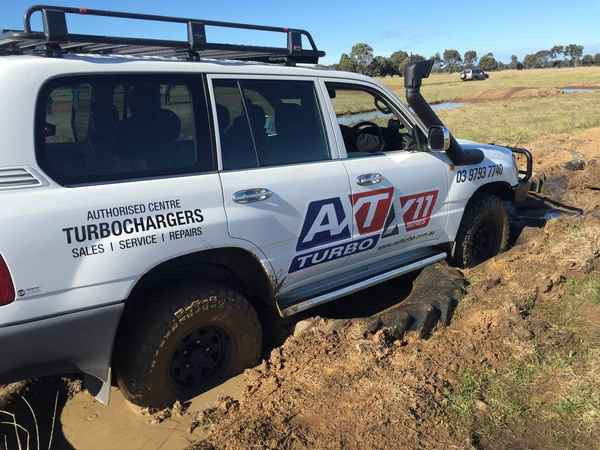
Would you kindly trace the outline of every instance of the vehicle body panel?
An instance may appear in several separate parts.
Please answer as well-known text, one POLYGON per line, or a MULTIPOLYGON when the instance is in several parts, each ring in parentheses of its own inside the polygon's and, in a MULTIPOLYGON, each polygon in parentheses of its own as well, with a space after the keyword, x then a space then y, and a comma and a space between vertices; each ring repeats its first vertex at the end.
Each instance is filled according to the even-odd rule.
POLYGON ((455 239, 466 205, 477 190, 491 183, 503 183, 507 189, 516 188, 519 184, 519 179, 511 150, 499 146, 480 144, 459 139, 460 144, 465 148, 477 148, 483 150, 485 158, 481 163, 469 166, 453 167, 450 173, 448 224, 447 228, 448 238, 450 242, 455 239))
POLYGON ((0 169, 24 168, 40 182, 34 187, 0 190, 3 213, 0 222, 0 253, 10 269, 18 296, 13 303, 0 307, 0 340, 15 346, 0 346, 0 382, 14 381, 16 374, 27 377, 60 372, 72 367, 109 383, 110 354, 124 302, 142 277, 163 262, 194 252, 225 247, 236 247, 254 255, 272 282, 282 281, 281 293, 331 278, 364 264, 426 244, 404 239, 429 229, 436 233, 427 246, 454 240, 466 204, 476 190, 489 182, 502 182, 512 187, 519 183, 510 151, 494 146, 464 143, 485 150, 485 161, 472 167, 454 167, 444 153, 400 151, 364 159, 348 159, 334 116, 327 108, 323 80, 337 80, 371 86, 386 95, 407 120, 425 132, 424 126, 391 91, 363 75, 314 69, 222 61, 184 62, 165 59, 82 55, 66 55, 60 59, 29 56, 0 56, 0 118, 0 169), (36 160, 34 129, 38 93, 47 81, 64 75, 154 73, 197 74, 200 83, 204 73, 213 76, 266 78, 314 79, 325 116, 325 123, 332 154, 332 161, 234 172, 217 172, 70 187, 63 187, 46 175, 36 160), (356 176, 372 172, 382 173, 386 182, 372 189, 393 189, 393 204, 398 227, 398 244, 379 251, 373 249, 292 272, 293 262, 313 252, 382 232, 379 225, 372 229, 357 204, 352 201, 373 190, 356 187, 356 176), (77 238, 74 230, 101 221, 95 211, 139 204, 145 208, 126 215, 140 219, 156 214, 149 205, 163 201, 176 201, 173 213, 189 211, 195 222, 115 236, 77 238), (313 202, 338 198, 350 233, 337 240, 335 234, 313 246, 302 247, 298 242, 313 202), (417 198, 404 198, 437 190, 435 204, 427 218, 417 217, 417 227, 407 230, 410 221, 402 220, 417 198), (238 190, 265 187, 276 193, 270 203, 243 206, 231 203, 231 195, 238 190), (194 228, 201 230, 191 238, 171 234, 194 228), (501 163, 504 172, 491 171, 501 163), (29 350, 36 354, 28 360, 29 350))

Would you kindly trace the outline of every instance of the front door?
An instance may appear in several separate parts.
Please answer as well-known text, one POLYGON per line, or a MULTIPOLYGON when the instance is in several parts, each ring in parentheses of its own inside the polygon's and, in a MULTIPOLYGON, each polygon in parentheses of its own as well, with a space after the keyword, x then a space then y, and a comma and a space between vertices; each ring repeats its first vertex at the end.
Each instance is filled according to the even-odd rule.
POLYGON ((448 241, 446 230, 449 162, 445 153, 421 151, 414 141, 409 118, 398 113, 388 97, 374 86, 325 81, 326 90, 331 100, 330 107, 331 118, 337 122, 340 150, 350 178, 355 226, 355 239, 371 236, 378 240, 375 251, 362 254, 363 260, 374 261, 399 255, 448 241))
POLYGON ((322 112, 324 107, 317 94, 316 82, 310 79, 210 76, 214 111, 218 124, 220 151, 221 179, 230 236, 250 241, 261 250, 272 265, 279 296, 291 289, 317 282, 343 267, 344 246, 352 240, 353 226, 348 176, 344 165, 337 157, 337 149, 332 145, 322 112))

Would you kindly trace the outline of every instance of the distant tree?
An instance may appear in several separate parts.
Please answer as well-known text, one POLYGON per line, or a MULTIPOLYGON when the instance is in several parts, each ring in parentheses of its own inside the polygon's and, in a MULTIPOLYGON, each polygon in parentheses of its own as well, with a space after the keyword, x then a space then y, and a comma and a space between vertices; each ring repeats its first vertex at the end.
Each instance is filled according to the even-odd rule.
POLYGON ((525 57, 523 61, 525 68, 543 68, 552 66, 552 55, 551 51, 547 50, 540 50, 534 54, 530 54, 525 57))
POLYGON ((596 53, 594 56, 594 65, 596 65, 600 66, 600 53, 596 53))
POLYGON ((483 70, 488 71, 493 71, 498 69, 498 63, 493 54, 494 53, 488 53, 481 57, 479 61, 479 65, 483 70))
POLYGON ((439 52, 436 52, 431 58, 432 61, 433 59, 433 66, 432 71, 437 73, 442 71, 443 61, 439 52))
POLYGON ((547 50, 541 50, 537 52, 536 53, 536 58, 537 58, 539 62, 539 66, 543 68, 548 67, 553 67, 557 64, 556 63, 552 61, 552 52, 547 50))
POLYGON ((477 62, 477 52, 474 50, 470 50, 465 52, 464 57, 464 63, 465 67, 470 67, 474 66, 477 62))
POLYGON ((534 54, 527 54, 524 58, 523 63, 525 68, 530 69, 530 68, 534 68, 535 66, 536 59, 534 54))
POLYGON ((368 74, 371 76, 376 76, 380 77, 393 76, 395 73, 394 69, 391 63, 390 59, 382 56, 376 56, 373 60, 369 66, 368 74))
POLYGON ((581 61, 581 64, 585 66, 590 66, 594 64, 594 56, 591 55, 591 54, 588 54, 584 55, 581 61))
POLYGON ((511 61, 509 65, 510 70, 511 69, 522 70, 523 68, 523 64, 519 61, 517 56, 516 55, 512 55, 511 57, 511 61))
POLYGON ((350 56, 353 61, 356 65, 356 70, 361 73, 367 73, 369 69, 367 69, 373 60, 374 56, 373 52, 373 48, 369 45, 365 43, 356 43, 352 48, 350 56))
POLYGON ((565 49, 563 45, 554 45, 550 50, 551 58, 554 59, 558 58, 559 56, 563 56, 564 52, 565 49))
POLYGON ((388 57, 389 58, 385 58, 385 71, 387 73, 383 76, 394 76, 397 74, 394 66, 390 58, 388 57))
POLYGON ((579 65, 580 59, 583 53, 583 46, 575 44, 570 44, 564 47, 564 54, 569 60, 571 66, 575 66, 579 65))
POLYGON ((446 49, 443 53, 443 58, 444 64, 446 71, 450 72, 454 72, 460 70, 461 66, 462 60, 460 53, 454 49, 446 49))
POLYGON ((337 67, 338 70, 351 72, 355 72, 356 70, 356 64, 348 54, 345 53, 341 55, 340 61, 337 67))
POLYGON ((407 52, 400 50, 395 52, 390 55, 389 60, 393 70, 394 74, 402 76, 403 74, 401 67, 405 60, 407 60, 409 56, 407 52))

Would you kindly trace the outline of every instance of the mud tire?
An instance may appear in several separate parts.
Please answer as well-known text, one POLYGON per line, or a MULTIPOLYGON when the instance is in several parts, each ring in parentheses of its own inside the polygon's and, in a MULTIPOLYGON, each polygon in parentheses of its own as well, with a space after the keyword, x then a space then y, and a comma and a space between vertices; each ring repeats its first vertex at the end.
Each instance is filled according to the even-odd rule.
POLYGON ((464 268, 473 267, 490 258, 505 251, 509 245, 511 232, 507 209, 502 200, 495 195, 483 194, 475 197, 469 204, 465 212, 457 235, 453 260, 454 264, 464 268))
MULTIPOLYGON (((201 283, 203 284, 182 286, 160 293, 157 298, 142 304, 150 305, 145 311, 130 315, 123 327, 124 331, 119 337, 120 345, 115 358, 115 370, 118 385, 126 398, 135 405, 160 409, 171 406, 176 400, 187 400, 254 365, 258 362, 262 351, 262 328, 255 310, 247 299, 237 291, 222 285, 201 283), (202 383, 195 382, 193 386, 185 386, 174 376, 173 365, 181 359, 181 345, 188 345, 190 335, 194 337, 208 329, 221 331, 228 350, 218 365, 207 377, 200 368, 202 383)), ((196 357, 193 367, 198 368, 196 357)))

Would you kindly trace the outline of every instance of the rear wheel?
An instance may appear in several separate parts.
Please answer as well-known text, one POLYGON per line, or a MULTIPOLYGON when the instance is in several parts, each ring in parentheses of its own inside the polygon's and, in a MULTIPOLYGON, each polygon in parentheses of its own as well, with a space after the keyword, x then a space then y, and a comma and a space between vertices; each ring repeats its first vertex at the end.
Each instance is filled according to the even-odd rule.
POLYGON ((127 399, 138 406, 161 408, 169 406, 179 399, 185 400, 197 395, 258 362, 262 349, 262 329, 257 315, 251 304, 237 291, 221 285, 188 285, 163 293, 149 304, 148 310, 138 316, 127 318, 126 330, 121 334, 122 345, 116 356, 116 371, 118 384, 127 399))
POLYGON ((471 201, 464 215, 455 243, 454 262, 461 267, 473 267, 502 252, 508 248, 510 236, 510 228, 507 210, 502 200, 495 195, 479 195, 471 201))

